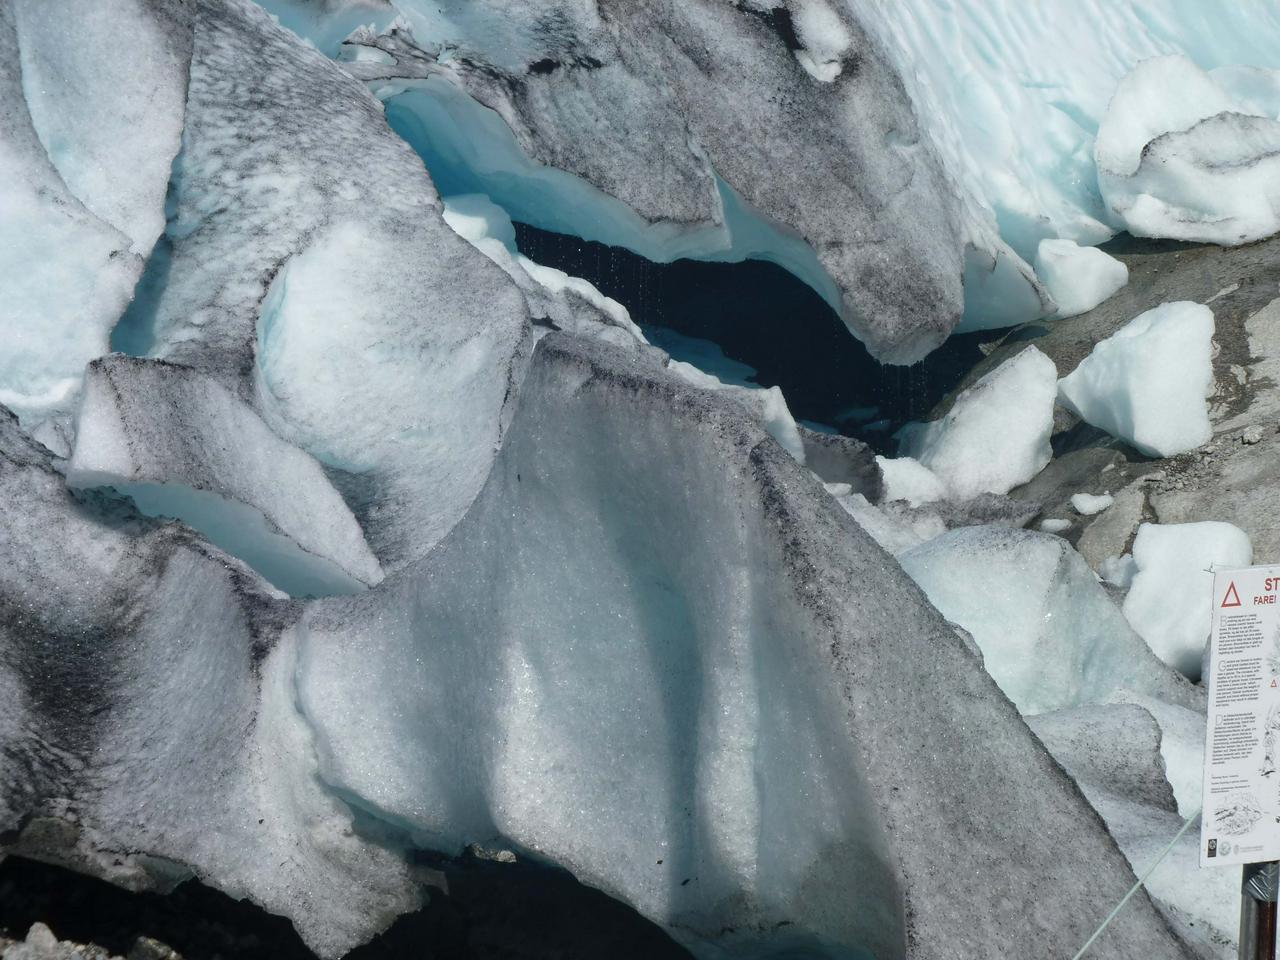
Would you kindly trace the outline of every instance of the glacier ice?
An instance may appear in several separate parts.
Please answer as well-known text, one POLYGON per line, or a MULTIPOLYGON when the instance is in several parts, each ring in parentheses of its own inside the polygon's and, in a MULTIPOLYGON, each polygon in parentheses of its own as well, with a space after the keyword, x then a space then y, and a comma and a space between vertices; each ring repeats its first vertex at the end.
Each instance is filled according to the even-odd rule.
POLYGON ((1280 216, 1275 211, 1280 202, 1280 124, 1273 115, 1252 117, 1214 78, 1185 56, 1171 55, 1142 61, 1119 85, 1098 131, 1096 146, 1099 186, 1110 212, 1134 235, 1204 241, 1230 245, 1253 242, 1280 231, 1280 216))
POLYGON ((295 596, 358 591, 382 579, 382 569, 368 547, 355 519, 314 458, 280 440, 249 407, 211 378, 179 365, 112 355, 89 364, 77 419, 75 446, 66 470, 68 484, 76 488, 109 487, 131 498, 145 515, 181 518, 224 549, 247 562, 278 587, 295 596))
POLYGON ((963 316, 987 316, 1015 303, 1013 321, 1001 314, 985 325, 1004 325, 1045 312, 1049 304, 1031 270, 993 235, 966 233, 933 148, 919 137, 910 103, 878 44, 844 6, 811 0, 785 25, 772 11, 704 3, 611 10, 607 23, 570 5, 557 5, 558 31, 524 30, 502 5, 488 2, 447 9, 410 0, 396 4, 405 19, 382 34, 358 30, 347 46, 372 48, 382 55, 363 59, 353 52, 343 66, 387 100, 387 118, 423 155, 443 193, 485 193, 518 221, 623 247, 662 262, 678 257, 772 260, 794 273, 825 297, 876 356, 891 362, 913 362, 939 344, 963 316), (796 29, 808 30, 815 43, 789 50, 796 29))
MULTIPOLYGON (((1009 324, 1052 309, 1024 260, 1049 235, 1095 243, 1108 226, 1066 209, 1042 217, 1045 191, 993 213, 956 191, 954 157, 920 94, 946 64, 907 65, 881 28, 908 23, 923 7, 836 3, 639 5, 275 0, 306 46, 244 0, 114 1, 77 18, 61 2, 0 4, 3 212, 27 244, 4 247, 12 354, 0 360, 0 380, 22 417, 0 416, 0 771, 0 851, 62 863, 136 889, 167 889, 189 875, 289 918, 321 957, 338 957, 423 901, 423 856, 450 858, 474 843, 563 868, 636 909, 701 956, 1037 956, 1045 942, 1083 943, 1193 797, 1202 693, 1156 659, 1065 539, 1022 531, 1042 504, 1001 496, 1047 461, 1057 379, 1052 360, 1029 348, 962 393, 938 422, 909 431, 897 460, 794 421, 780 392, 667 357, 600 288, 515 250, 512 216, 624 240, 655 255, 772 258, 819 288, 883 357, 909 360, 952 329, 1009 324), (154 85, 155 112, 129 114, 154 85)), ((1183 844, 1176 871, 1130 903, 1098 948, 1109 957, 1180 956, 1225 902, 1195 903, 1183 844)), ((1075 147, 1054 178, 1093 160, 1091 139, 1006 137, 992 124, 989 187, 1023 159, 1075 147)), ((1235 101, 1268 110, 1274 78, 1241 68, 1210 74, 1235 101)), ((1058 97, 1058 133, 1090 115, 1023 77, 990 97, 1058 97)), ((1166 574, 1140 533, 1130 602, 1166 574)), ((1006 26, 992 22, 987 67, 1001 71, 1006 26)), ((971 38, 973 7, 958 0, 955 37, 971 38)), ((1133 36, 1121 29, 1106 57, 1128 59, 1133 36)), ((983 69, 953 91, 966 96, 993 74, 983 69)))
POLYGON ((0 514, 0 691, 6 694, 0 714, 0 850, 68 865, 131 889, 168 889, 193 873, 236 897, 248 896, 267 909, 290 917, 305 939, 322 954, 337 957, 421 901, 404 857, 353 832, 349 807, 323 789, 316 777, 313 734, 295 710, 296 649, 278 640, 299 611, 240 562, 209 546, 180 524, 161 524, 88 493, 73 497, 47 451, 23 435, 12 415, 0 408, 0 494, 11 507, 0 514))
MULTIPOLYGON (((794 948, 845 956, 850 943, 895 952, 890 930, 910 922, 913 951, 983 951, 969 933, 989 910, 964 877, 1011 831, 1019 836, 1018 889, 1069 884, 1096 906, 1069 912, 1083 940, 1089 915, 1106 912, 1093 853, 1087 883, 1060 846, 1091 835, 1076 806, 1061 834, 1050 809, 1017 813, 1028 803, 1056 805, 1071 786, 1036 763, 1039 791, 1022 790, 1017 775, 977 769, 999 757, 1003 767, 1024 741, 1011 706, 970 686, 991 686, 972 654, 882 553, 746 415, 711 392, 692 392, 648 357, 553 333, 540 341, 494 473, 468 515, 420 566, 362 595, 314 602, 298 624, 300 709, 317 732, 323 779, 353 803, 445 850, 487 838, 569 866, 578 877, 630 902, 703 954, 714 941, 746 952, 794 948), (963 831, 935 830, 941 783, 964 783, 1010 814, 969 820, 963 831), (912 730, 938 728, 918 752, 881 737, 890 714, 912 730), (973 724, 987 732, 981 751, 943 747, 973 724), (1059 838, 1041 854, 1018 823, 1059 838), (925 884, 947 890, 924 911, 925 884), (889 822, 869 813, 883 802, 896 812, 889 822), (974 867, 936 871, 937 857, 974 867), (905 657, 902 643, 924 645, 905 657)), ((1138 911, 1142 941, 1160 942, 1138 911)), ((1122 933, 1116 952, 1142 954, 1122 933)))
POLYGON ((1122 439, 1144 454, 1160 457, 1186 452, 1207 442, 1212 435, 1206 399, 1213 389, 1212 346, 1214 319, 1212 311, 1204 305, 1183 301, 1166 303, 1140 314, 1109 337, 1097 343, 1077 368, 1058 382, 1059 401, 1086 421, 1122 439))
POLYGON ((86 12, 69 3, 20 0, 0 8, 0 132, 0 222, 3 226, 4 269, 0 271, 0 332, 6 346, 0 357, 0 399, 33 428, 48 418, 66 418, 73 407, 84 363, 106 352, 111 329, 128 302, 163 220, 163 198, 183 119, 191 36, 190 12, 183 6, 168 7, 131 0, 105 0, 86 12))
POLYGON ((1190 706, 1198 705, 1202 695, 1156 659, 1100 586, 1085 561, 1060 537, 1030 531, 978 526, 953 530, 899 556, 900 563, 944 615, 967 630, 981 649, 988 671, 1023 714, 1032 714, 1101 701, 1122 690, 1146 694, 1190 706))
MULTIPOLYGON (((1030 718, 1028 722, 1053 755, 1075 779, 1116 840, 1135 870, 1148 870, 1182 826, 1182 817, 1193 815, 1199 806, 1198 783, 1195 808, 1185 813, 1174 807, 1166 743, 1170 735, 1170 708, 1148 698, 1133 698, 1132 702, 1065 710, 1030 718)), ((1205 960, 1233 960, 1237 955, 1234 937, 1238 928, 1240 891, 1238 876, 1232 871, 1199 869, 1199 839, 1194 831, 1186 832, 1144 884, 1147 892, 1180 936, 1205 960)), ((1203 741, 1204 715, 1191 714, 1198 718, 1199 738, 1203 741)))
POLYGON ((446 225, 440 200, 417 155, 389 129, 377 100, 318 51, 303 44, 252 3, 197 3, 194 48, 182 146, 174 167, 165 243, 169 245, 167 272, 153 299, 148 356, 175 361, 214 378, 256 410, 276 433, 321 461, 354 506, 371 548, 387 569, 423 553, 458 520, 482 483, 501 435, 503 414, 529 346, 529 312, 523 295, 503 271, 446 225))
POLYGON ((965 207, 972 231, 995 230, 1027 263, 1032 261, 1042 238, 1066 238, 1086 246, 1100 242, 1124 225, 1109 213, 1098 186, 1094 143, 1117 85, 1142 61, 1165 55, 1183 55, 1215 76, 1237 65, 1280 68, 1280 11, 1266 4, 1218 5, 1209 16, 1200 0, 1055 0, 1030 4, 1014 0, 959 0, 943 5, 930 0, 877 0, 857 7, 867 30, 882 39, 911 97, 923 131, 933 140, 946 168, 966 197, 965 207))
POLYGON ((1111 507, 1115 499, 1108 493, 1096 495, 1081 492, 1073 495, 1070 500, 1073 509, 1082 516, 1089 516, 1097 514, 1111 507))
POLYGON ((1248 566, 1254 557, 1248 535, 1234 525, 1219 521, 1204 521, 1192 523, 1164 524, 1142 523, 1134 541, 1132 555, 1136 570, 1123 606, 1124 616, 1160 658, 1193 680, 1200 679, 1202 658, 1211 628, 1212 567, 1248 566))
MULTIPOLYGON (((0 682, 28 704, 46 687, 51 657, 71 683, 119 667, 118 681, 101 688, 112 722, 86 727, 98 703, 66 702, 71 715, 19 738, 0 764, 43 762, 49 745, 96 744, 81 765, 22 778, 30 789, 0 801, 0 829, 18 831, 10 849, 75 865, 136 887, 163 886, 188 873, 288 916, 321 956, 335 957, 415 904, 420 892, 399 852, 406 843, 447 853, 488 841, 562 866, 651 916, 702 956, 733 949, 855 956, 988 951, 992 923, 1009 927, 999 946, 1030 954, 1048 931, 1081 942, 1132 880, 1120 853, 961 640, 892 562, 746 413, 714 391, 692 390, 647 354, 554 332, 539 340, 493 472, 464 518, 432 551, 362 594, 304 602, 275 600, 254 573, 184 531, 72 499, 47 456, 13 427, 1 437, 0 484, 19 509, 2 515, 0 590, 39 630, 6 620, 0 682), (1033 921, 1007 925, 1010 886, 1041 906, 1033 921), (79 830, 65 832, 59 797, 78 803, 79 830), (66 583, 70 605, 50 608, 41 599, 66 583), (993 866, 990 851, 1014 845, 1019 858, 993 866), (134 584, 135 605, 121 609, 119 583, 134 584), (216 643, 191 624, 216 623, 216 643), (111 642, 76 643, 86 629, 111 642), (984 730, 980 750, 966 731, 984 730)), ((1138 902, 1106 935, 1116 957, 1178 956, 1180 948, 1151 908, 1138 902)))
POLYGON ((1083 247, 1068 239, 1046 239, 1040 240, 1034 263, 1036 273, 1058 306, 1056 317, 1065 318, 1087 312, 1110 297, 1128 282, 1128 269, 1124 263, 1093 247, 1083 247))
POLYGON ((900 432, 899 455, 913 458, 943 481, 952 497, 966 499, 987 492, 1003 494, 1036 475, 1051 459, 1050 443, 1057 375, 1054 363, 1034 346, 1029 347, 1000 365, 958 395, 949 411, 938 421, 909 425, 900 432))
POLYGON ((887 501, 902 500, 914 506, 943 499, 947 494, 946 486, 930 469, 911 457, 888 458, 877 455, 876 461, 882 473, 884 486, 883 498, 887 501))

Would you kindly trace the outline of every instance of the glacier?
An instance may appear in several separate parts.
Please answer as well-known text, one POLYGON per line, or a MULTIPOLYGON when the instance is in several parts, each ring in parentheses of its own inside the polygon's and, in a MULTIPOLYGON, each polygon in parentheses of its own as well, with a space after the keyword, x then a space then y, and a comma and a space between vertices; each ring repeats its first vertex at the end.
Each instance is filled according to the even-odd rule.
MULTIPOLYGON (((466 935, 515 942, 555 916, 502 918, 511 891, 534 888, 566 910, 575 884, 676 955, 904 960, 1032 955, 1083 945, 1201 804, 1209 569, 1267 559, 1277 546, 1277 265, 1270 152, 1280 109, 1273 12, 1202 15, 1194 5, 812 0, 618 4, 393 0, 108 0, 88 11, 59 0, 0 4, 1 317, 9 346, 0 362, 0 881, 43 861, 155 898, 192 883, 252 904, 324 960, 403 941, 469 896, 483 905, 466 935), (479 893, 458 879, 478 862, 491 880, 479 893)), ((1223 960, 1233 954, 1239 890, 1229 872, 1199 872, 1196 835, 1187 832, 1093 944, 1097 957, 1223 960)), ((25 939, 50 952, 66 937, 54 915, 25 939)), ((23 936, 0 901, 0 953, 23 936)))

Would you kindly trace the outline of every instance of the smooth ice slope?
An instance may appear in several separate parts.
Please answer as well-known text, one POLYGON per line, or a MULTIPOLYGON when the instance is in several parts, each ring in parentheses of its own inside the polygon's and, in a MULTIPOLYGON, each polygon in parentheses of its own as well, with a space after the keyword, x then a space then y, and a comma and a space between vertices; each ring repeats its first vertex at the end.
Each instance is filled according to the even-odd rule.
MULTIPOLYGON (((299 624, 298 704, 317 733, 323 778, 355 803, 447 851, 469 842, 496 842, 554 860, 660 922, 702 955, 909 955, 914 957, 1034 955, 1048 928, 1067 942, 1082 942, 1131 881, 1111 843, 958 636, 889 559, 751 419, 712 392, 692 392, 649 359, 553 333, 540 341, 495 472, 465 520, 420 565, 362 595, 315 602, 299 624), (1011 843, 1020 856, 995 862, 990 853, 1011 843)), ((1180 950, 1140 902, 1107 934, 1109 955, 1139 959, 1180 950)))
POLYGON ((1185 301, 1162 304, 1137 316, 1113 335, 1099 342, 1075 370, 1058 382, 1058 401, 1088 422, 1132 444, 1140 453, 1163 458, 1193 449, 1208 441, 1212 435, 1206 397, 1212 392, 1213 374, 1211 355, 1215 321, 1209 307, 1185 301))
POLYGON ((1133 544, 1133 558, 1138 569, 1123 605, 1124 616, 1160 658, 1193 680, 1200 678, 1202 656, 1211 628, 1212 567, 1248 566, 1252 561, 1252 546, 1246 533, 1229 523, 1208 521, 1178 524, 1141 524, 1133 544))
POLYGON ((1034 477, 1050 460, 1056 370, 1053 361, 1031 345, 962 392, 941 420, 908 426, 901 434, 899 454, 916 460, 942 480, 952 498, 965 499, 987 492, 1002 494, 1034 477))
POLYGON ((113 356, 90 363, 78 417, 75 447, 66 471, 69 485, 81 488, 109 486, 131 497, 144 514, 181 518, 224 549, 246 561, 278 587, 296 596, 356 592, 383 578, 381 568, 369 549, 354 517, 313 458, 276 437, 258 416, 211 378, 175 364, 113 356))
POLYGON ((967 527, 951 531, 898 557, 903 567, 920 585, 941 613, 967 630, 981 649, 987 670, 1025 715, 1101 701, 1119 690, 1130 690, 1189 705, 1197 702, 1192 689, 1153 656, 1100 586, 1085 561, 1061 537, 1004 527, 967 527))
POLYGON ((1045 239, 1040 241, 1034 264, 1035 271, 1058 306, 1056 317, 1065 318, 1086 312, 1106 300, 1128 282, 1128 269, 1124 263, 1093 247, 1083 247, 1068 239, 1045 239))
POLYGON ((1110 212, 1134 235, 1212 242, 1231 245, 1256 241, 1280 230, 1280 126, 1273 116, 1250 116, 1249 108, 1236 100, 1210 75, 1185 56, 1166 56, 1143 61, 1119 84, 1098 133, 1096 152, 1099 185, 1110 212))
POLYGON ((110 330, 126 307, 163 220, 164 193, 182 122, 191 45, 189 10, 124 0, 105 0, 84 10, 72 3, 19 0, 0 9, 0 211, 0 402, 12 407, 28 425, 71 413, 85 362, 107 352, 110 330))

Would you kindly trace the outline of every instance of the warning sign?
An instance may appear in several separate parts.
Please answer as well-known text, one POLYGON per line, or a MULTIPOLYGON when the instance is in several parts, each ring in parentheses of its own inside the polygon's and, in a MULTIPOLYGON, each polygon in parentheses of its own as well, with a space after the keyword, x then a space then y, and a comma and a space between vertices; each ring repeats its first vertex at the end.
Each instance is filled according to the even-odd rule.
POLYGON ((1200 860, 1202 866, 1229 865, 1280 859, 1280 685, 1280 614, 1276 597, 1280 592, 1280 567, 1255 567, 1215 573, 1208 685, 1208 723, 1205 755, 1200 860))

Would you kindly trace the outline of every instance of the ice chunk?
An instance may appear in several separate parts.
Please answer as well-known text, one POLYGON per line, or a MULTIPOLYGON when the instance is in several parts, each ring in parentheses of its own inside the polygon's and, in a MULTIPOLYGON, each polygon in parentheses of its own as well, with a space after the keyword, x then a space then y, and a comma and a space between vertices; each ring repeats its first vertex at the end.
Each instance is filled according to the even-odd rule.
POLYGON ((1034 265, 1035 271, 1058 306, 1057 317, 1066 318, 1086 312, 1109 298, 1128 282, 1128 268, 1124 263, 1093 247, 1083 247, 1068 239, 1043 239, 1039 244, 1034 265))
POLYGON ((1135 235, 1236 244, 1251 242, 1275 233, 1280 227, 1280 126, 1273 116, 1250 116, 1213 78, 1185 56, 1166 56, 1143 61, 1120 83, 1099 131, 1096 149, 1099 184, 1110 211, 1135 235))
POLYGON ((1052 534, 1058 534, 1070 528, 1072 524, 1070 520, 1058 518, 1046 518, 1039 523, 1039 529, 1044 532, 1052 534))
POLYGON ((1058 383, 1059 402, 1090 423, 1122 439, 1144 454, 1163 458, 1194 449, 1209 440, 1212 434, 1206 398, 1212 390, 1213 374, 1211 358, 1214 317, 1209 307, 1185 301, 1166 303, 1140 314, 1111 336, 1099 342, 1077 368, 1058 383))
POLYGON ((1137 572, 1137 567, 1131 554, 1126 555, 1109 557, 1103 560, 1097 571, 1100 577, 1107 582, 1127 591, 1132 584, 1133 579, 1137 572))
POLYGON ((1108 492, 1100 495, 1094 495, 1086 493, 1078 493, 1071 496, 1071 507, 1079 514, 1083 516, 1090 516, 1101 512, 1109 508, 1114 503, 1114 499, 1108 492))
POLYGON ((900 562, 945 616, 968 631, 982 650, 986 668, 1023 713, 1031 714, 1101 701, 1117 691, 1127 689, 1191 705, 1199 702, 1189 685, 1158 661, 1110 600, 1083 559, 1060 537, 1001 527, 969 527, 954 530, 900 556, 900 562))
POLYGON ((1150 142, 1171 131, 1186 131, 1204 119, 1232 109, 1233 103, 1227 93, 1190 59, 1182 54, 1145 59, 1121 80, 1112 97, 1097 133, 1095 152, 1100 176, 1128 177, 1139 170, 1144 150, 1150 142))
POLYGON ((144 514, 180 518, 209 537, 212 542, 249 563, 276 586, 296 596, 358 591, 383 578, 381 568, 366 544, 356 520, 313 458, 276 437, 253 411, 210 378, 178 365, 115 356, 90 363, 79 413, 75 447, 67 469, 67 482, 75 488, 110 487, 130 497, 144 514))
POLYGON ((1168 524, 1142 523, 1133 544, 1133 558, 1137 571, 1123 605, 1124 616, 1160 658, 1193 680, 1200 678, 1202 654, 1209 637, 1211 622, 1212 568, 1246 566, 1252 562, 1252 547, 1248 535, 1232 524, 1208 520, 1196 523, 1168 524))
POLYGON ((883 501, 903 500, 914 506, 939 500, 946 496, 946 488, 942 482, 933 472, 911 457, 889 458, 877 456, 876 461, 880 468, 884 481, 883 501))
POLYGON ((1206 716, 1203 712, 1147 696, 1125 692, 1117 696, 1117 700, 1134 703, 1148 711, 1160 727, 1160 751, 1165 769, 1165 775, 1173 791, 1179 814, 1183 817, 1190 817, 1201 809, 1203 782, 1203 753, 1205 741, 1206 716))
POLYGON ((949 412, 938 421, 910 426, 902 432, 899 454, 916 460, 943 481, 952 497, 966 499, 984 492, 1003 493, 1031 479, 1049 462, 1056 377, 1055 363, 1031 345, 959 394, 949 412))
MULTIPOLYGON (((1172 811, 1164 763, 1169 707, 1144 697, 1135 705, 1121 704, 1062 711, 1030 719, 1029 723, 1060 763, 1070 772, 1106 823, 1135 870, 1148 870, 1181 828, 1184 816, 1191 816, 1199 806, 1199 781, 1195 807, 1186 813, 1172 811)), ((1145 887, 1169 922, 1201 957, 1228 960, 1236 956, 1234 940, 1239 911, 1239 883, 1232 870, 1200 870, 1198 835, 1190 829, 1150 876, 1145 887)), ((1203 740, 1203 716, 1198 722, 1203 740)))

